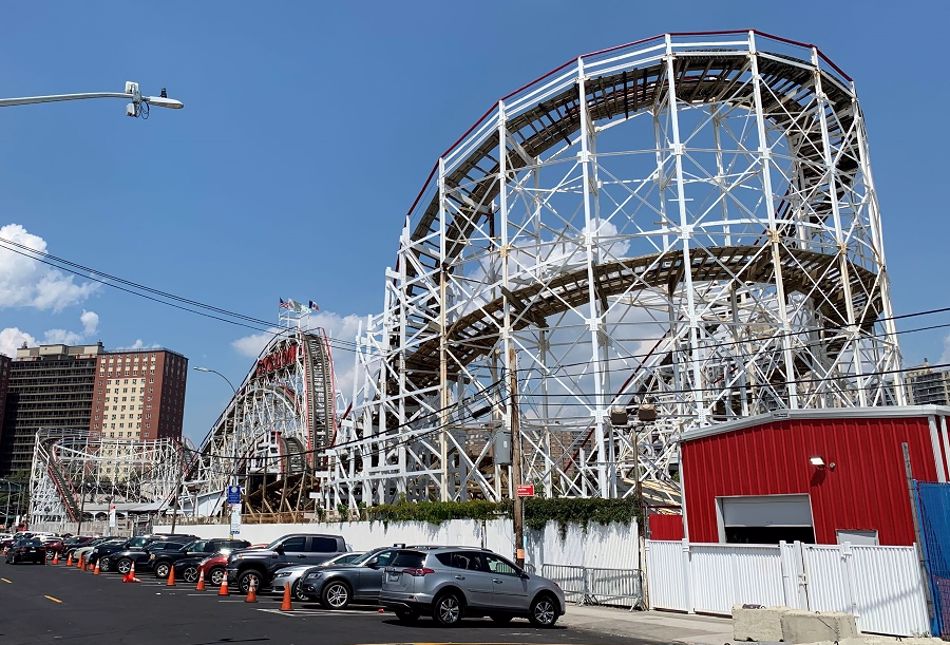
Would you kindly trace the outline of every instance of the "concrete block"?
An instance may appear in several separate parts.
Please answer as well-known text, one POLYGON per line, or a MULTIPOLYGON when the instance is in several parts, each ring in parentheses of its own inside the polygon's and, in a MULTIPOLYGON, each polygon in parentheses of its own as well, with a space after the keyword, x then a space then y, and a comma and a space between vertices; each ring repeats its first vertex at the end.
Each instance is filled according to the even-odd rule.
POLYGON ((781 615, 789 610, 785 607, 769 607, 747 608, 741 605, 734 605, 732 609, 734 636, 735 641, 773 642, 782 640, 782 633, 781 615))
POLYGON ((798 610, 788 610, 781 615, 782 640, 788 643, 798 644, 815 643, 821 641, 841 641, 847 638, 854 638, 859 635, 854 616, 850 614, 833 612, 821 613, 798 610))
POLYGON ((941 645, 946 645, 946 642, 938 638, 901 638, 878 635, 863 635, 855 637, 842 639, 837 645, 941 645))

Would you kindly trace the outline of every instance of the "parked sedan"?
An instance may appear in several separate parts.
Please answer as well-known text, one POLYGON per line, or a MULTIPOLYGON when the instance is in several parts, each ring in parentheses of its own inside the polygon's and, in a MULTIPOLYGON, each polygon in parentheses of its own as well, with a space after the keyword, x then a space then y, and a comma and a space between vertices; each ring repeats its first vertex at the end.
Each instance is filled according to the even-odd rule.
POLYGON ((95 540, 86 545, 73 550, 72 555, 73 559, 77 560, 81 557, 88 561, 91 554, 95 548, 104 545, 115 546, 117 548, 126 542, 128 538, 120 537, 106 537, 95 540))
POLYGON ((18 541, 17 540, 7 553, 6 564, 15 564, 23 562, 30 562, 38 564, 45 564, 46 556, 46 548, 40 540, 32 537, 31 539, 18 541))
POLYGON ((301 595, 309 599, 317 599, 326 609, 345 609, 351 602, 362 603, 373 603, 377 601, 381 590, 385 567, 389 565, 399 551, 399 548, 388 547, 375 549, 364 554, 362 558, 353 563, 332 565, 312 568, 306 572, 300 585, 301 595))
POLYGON ((221 585, 227 574, 228 555, 222 554, 215 554, 200 561, 198 565, 198 571, 199 577, 203 571, 206 582, 214 586, 221 585))
POLYGON ((282 594, 286 585, 290 584, 293 597, 303 602, 313 599, 305 593, 300 583, 301 578, 308 572, 338 565, 346 565, 355 563, 364 558, 366 552, 350 552, 341 554, 322 564, 314 566, 310 565, 298 565, 279 569, 275 574, 269 589, 263 590, 266 592, 282 594))
POLYGON ((46 550, 46 556, 47 560, 52 560, 56 554, 62 553, 65 547, 64 542, 61 538, 50 538, 42 541, 46 550))

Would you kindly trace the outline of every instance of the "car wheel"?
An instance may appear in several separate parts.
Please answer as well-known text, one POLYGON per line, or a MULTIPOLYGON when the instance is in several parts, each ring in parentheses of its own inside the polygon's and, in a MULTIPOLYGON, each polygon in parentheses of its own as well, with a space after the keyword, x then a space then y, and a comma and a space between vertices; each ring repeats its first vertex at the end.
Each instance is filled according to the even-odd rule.
POLYGON ((433 605, 433 619, 439 624, 443 626, 454 626, 461 620, 463 609, 462 600, 456 592, 447 592, 437 598, 433 605))
POLYGON ((253 580, 256 590, 260 591, 261 589, 262 577, 260 573, 254 570, 249 570, 240 575, 238 579, 239 590, 244 594, 248 593, 250 586, 253 580))
POLYGON ((169 575, 170 565, 166 562, 161 562, 155 566, 155 574, 157 578, 162 579, 167 579, 169 575))
POLYGON ((101 572, 106 572, 110 571, 111 567, 111 560, 108 558, 100 558, 99 564, 101 572))
POLYGON ((345 583, 341 581, 332 581, 325 585, 321 594, 321 603, 325 609, 344 609, 349 605, 351 597, 351 592, 349 586, 345 583))
POLYGON ((209 575, 207 576, 211 584, 215 586, 220 586, 224 580, 225 574, 225 569, 217 567, 210 570, 209 575))
POLYGON ((309 596, 305 594, 302 588, 301 582, 302 581, 298 580, 293 583, 291 590, 292 596, 297 600, 302 602, 306 602, 310 600, 309 596))
POLYGON ((512 616, 508 614, 492 614, 491 619, 495 622, 501 624, 506 624, 512 621, 512 616))
POLYGON ((419 616, 419 612, 412 610, 396 610, 395 612, 398 622, 409 624, 414 623, 418 620, 419 616))
POLYGON ((189 566, 183 569, 182 578, 185 582, 189 583, 193 583, 197 582, 199 576, 198 571, 196 566, 189 566))
POLYGON ((117 572, 124 575, 128 574, 131 569, 132 563, 131 559, 127 558, 122 558, 117 562, 116 567, 117 572))
POLYGON ((556 600, 549 594, 541 594, 531 603, 529 611, 529 619, 532 624, 538 627, 553 627, 558 618, 558 605, 556 600))

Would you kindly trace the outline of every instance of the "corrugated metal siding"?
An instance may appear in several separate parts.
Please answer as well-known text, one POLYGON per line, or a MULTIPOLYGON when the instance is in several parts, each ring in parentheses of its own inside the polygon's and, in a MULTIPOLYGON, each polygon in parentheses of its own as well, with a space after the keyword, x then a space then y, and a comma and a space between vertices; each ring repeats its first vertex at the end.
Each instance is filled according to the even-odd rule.
POLYGON ((743 603, 785 606, 821 612, 842 611, 856 614, 858 628, 865 632, 904 636, 929 633, 925 592, 914 547, 782 544, 778 546, 702 544, 646 540, 650 608, 730 614, 733 605, 743 603))
POLYGON ((855 614, 860 631, 904 636, 926 633, 930 627, 927 614, 925 597, 916 550, 907 547, 803 545, 802 555, 808 583, 808 596, 810 608, 815 611, 841 611, 855 614))
POLYGON ((685 537, 682 514, 659 514, 655 513, 649 515, 650 538, 656 540, 681 540, 685 537))
POLYGON ((648 580, 648 590, 651 608, 655 608, 684 611, 692 611, 688 588, 689 582, 687 570, 687 561, 688 555, 684 550, 684 544, 680 541, 660 541, 648 540, 646 544, 646 572, 648 580))
POLYGON ((936 481, 936 468, 927 417, 907 418, 818 419, 791 419, 684 442, 682 448, 688 527, 690 541, 717 542, 719 537, 715 499, 720 496, 785 494, 810 494, 816 537, 818 543, 836 543, 836 529, 877 529, 881 545, 911 545, 914 539, 911 511, 904 473, 901 443, 908 442, 915 478, 925 481, 936 481), (837 468, 819 470, 809 464, 809 458, 818 455, 837 468))
POLYGON ((732 606, 736 604, 754 603, 769 606, 780 606, 785 604, 784 592, 782 584, 782 565, 779 547, 740 545, 715 545, 701 544, 691 546, 690 591, 695 611, 724 614, 731 614, 732 606))

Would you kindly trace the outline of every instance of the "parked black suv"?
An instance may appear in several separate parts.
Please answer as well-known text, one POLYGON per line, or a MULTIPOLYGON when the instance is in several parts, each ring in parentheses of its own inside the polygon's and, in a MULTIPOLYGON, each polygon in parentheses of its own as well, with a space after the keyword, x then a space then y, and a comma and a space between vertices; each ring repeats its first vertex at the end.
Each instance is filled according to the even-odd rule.
POLYGON ((296 565, 316 565, 348 550, 343 537, 323 534, 290 534, 279 538, 263 549, 248 549, 232 553, 228 560, 227 572, 229 584, 236 583, 242 593, 247 593, 252 580, 258 590, 270 584, 274 573, 279 568, 296 565))
POLYGON ((153 560, 153 555, 166 551, 177 551, 191 542, 191 538, 182 537, 166 540, 153 540, 143 547, 125 549, 103 556, 99 560, 101 571, 115 571, 124 575, 129 571, 134 563, 138 573, 148 570, 153 560))
POLYGON ((250 547, 249 541, 225 538, 217 538, 215 539, 199 539, 183 546, 177 550, 165 550, 153 553, 149 559, 151 567, 154 571, 157 578, 163 579, 168 577, 171 566, 176 566, 178 562, 186 558, 199 557, 199 560, 223 550, 234 551, 250 547))
POLYGON ((118 544, 105 542, 94 548, 90 554, 88 561, 89 564, 94 564, 104 557, 120 551, 135 549, 135 550, 144 551, 145 547, 156 541, 176 541, 183 544, 191 541, 197 538, 197 536, 184 534, 149 534, 130 538, 124 542, 118 544))

